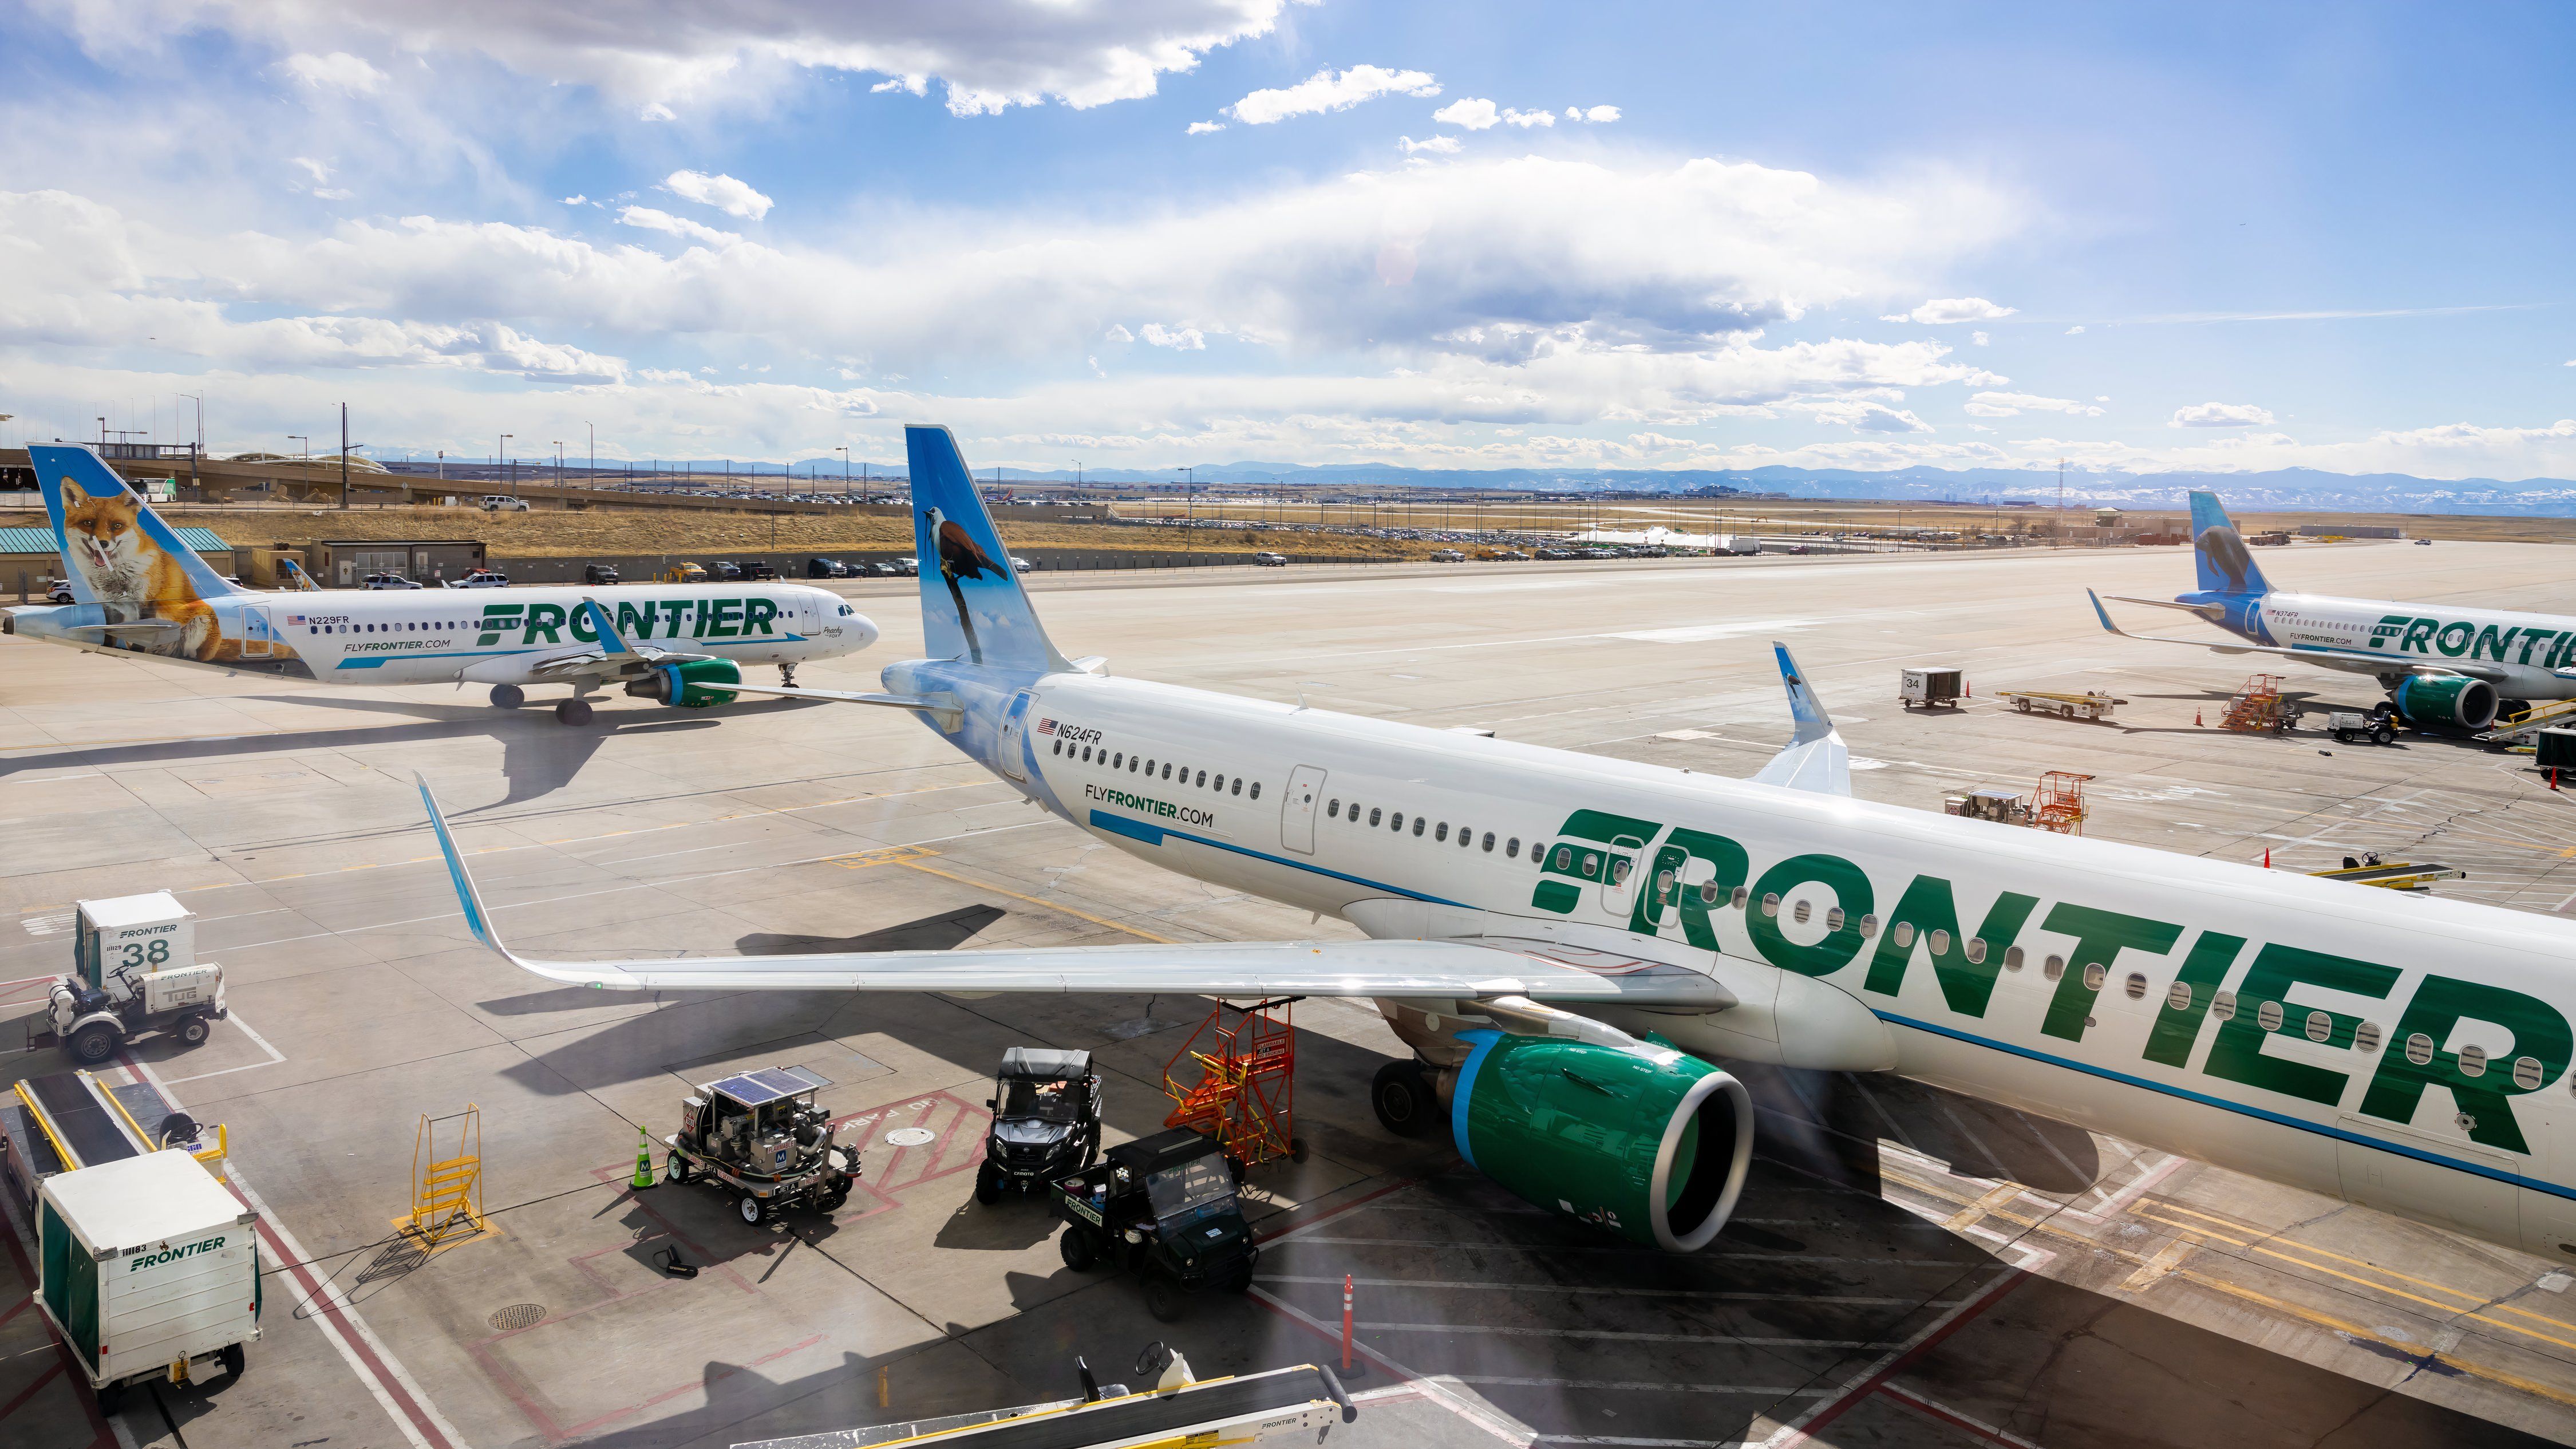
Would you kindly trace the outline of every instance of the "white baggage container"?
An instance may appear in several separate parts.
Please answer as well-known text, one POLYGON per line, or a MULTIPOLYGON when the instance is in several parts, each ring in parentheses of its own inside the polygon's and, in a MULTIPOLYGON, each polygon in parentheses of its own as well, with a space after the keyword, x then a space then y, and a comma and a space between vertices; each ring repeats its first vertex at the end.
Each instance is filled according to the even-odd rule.
POLYGON ((104 974, 125 967, 145 975, 188 968, 194 964, 192 914, 167 891, 127 897, 77 902, 76 959, 80 976, 93 988, 104 986, 104 974))
POLYGON ((181 1380, 204 1375, 209 1359, 238 1374, 244 1364, 243 1344, 258 1340, 261 1288, 254 1215, 185 1151, 168 1149, 46 1178, 38 1199, 39 1306, 70 1345, 105 1407, 112 1411, 125 1383, 146 1378, 181 1380))

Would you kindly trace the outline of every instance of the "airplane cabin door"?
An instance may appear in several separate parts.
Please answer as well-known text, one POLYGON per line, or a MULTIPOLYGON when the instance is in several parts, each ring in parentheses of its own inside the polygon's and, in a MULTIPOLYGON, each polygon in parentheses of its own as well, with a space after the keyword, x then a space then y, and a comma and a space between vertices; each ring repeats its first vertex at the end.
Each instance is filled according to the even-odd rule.
POLYGON ((1623 923, 1629 919, 1634 900, 1637 864, 1646 843, 1638 837, 1622 835, 1613 840, 1607 852, 1600 888, 1600 902, 1606 914, 1623 923))
POLYGON ((996 765, 1010 780, 1026 782, 1026 772, 1022 760, 1026 716, 1034 697, 1029 691, 1021 691, 1006 712, 1001 723, 996 754, 996 765))
POLYGON ((242 631, 240 657, 247 659, 263 659, 271 657, 274 632, 268 609, 264 606, 246 604, 241 611, 242 631))
POLYGON ((1292 770, 1282 807, 1282 838, 1285 849, 1310 855, 1315 851, 1314 836, 1317 805, 1327 778, 1327 772, 1321 767, 1300 765, 1292 770))

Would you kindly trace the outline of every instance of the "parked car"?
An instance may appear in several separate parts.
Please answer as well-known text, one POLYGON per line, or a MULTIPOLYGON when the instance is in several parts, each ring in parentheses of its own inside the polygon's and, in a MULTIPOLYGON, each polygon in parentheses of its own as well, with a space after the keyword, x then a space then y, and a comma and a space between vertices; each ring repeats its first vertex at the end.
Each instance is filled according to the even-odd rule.
POLYGON ((901 572, 895 563, 884 561, 871 561, 856 566, 854 572, 863 577, 889 577, 898 576, 901 572))
POLYGON ((1028 572, 1035 566, 1028 560, 1018 556, 1010 556, 1010 563, 1015 572, 1022 573, 1028 572))
POLYGON ((530 506, 525 499, 511 495, 486 495, 477 500, 477 506, 485 512, 513 511, 529 511, 530 506))
POLYGON ((1275 552, 1264 551, 1255 553, 1252 561, 1256 566, 1275 567, 1285 567, 1289 561, 1284 555, 1275 552))
POLYGON ((369 590, 417 590, 423 586, 398 573, 381 572, 366 575, 362 581, 362 588, 369 590))
POLYGON ((848 576, 851 571, 848 566, 832 559, 817 556, 809 558, 806 568, 806 577, 813 579, 839 578, 848 576))
POLYGON ((459 579, 446 581, 446 588, 472 588, 505 587, 511 582, 505 574, 490 569, 478 568, 459 579))
POLYGON ((779 577, 774 566, 765 562, 754 561, 745 563, 740 566, 740 577, 746 581, 775 580, 779 577))
POLYGON ((1431 561, 1440 562, 1466 562, 1467 556, 1463 551, 1452 549, 1443 549, 1432 552, 1429 556, 1431 561))
POLYGON ((667 567, 662 576, 662 582, 670 583, 689 584, 709 582, 709 575, 701 565, 693 562, 683 562, 667 567))
POLYGON ((739 582, 744 578, 742 566, 732 561, 719 561, 715 566, 713 572, 713 581, 724 582, 739 582))
POLYGON ((59 605, 72 604, 75 600, 67 579, 47 579, 46 584, 46 598, 49 603, 59 605))
POLYGON ((584 566, 583 580, 586 585, 618 584, 621 580, 618 568, 611 565, 598 564, 588 564, 584 566))
POLYGON ((918 575, 920 571, 919 559, 912 556, 903 556, 892 560, 889 566, 896 575, 909 577, 918 575))

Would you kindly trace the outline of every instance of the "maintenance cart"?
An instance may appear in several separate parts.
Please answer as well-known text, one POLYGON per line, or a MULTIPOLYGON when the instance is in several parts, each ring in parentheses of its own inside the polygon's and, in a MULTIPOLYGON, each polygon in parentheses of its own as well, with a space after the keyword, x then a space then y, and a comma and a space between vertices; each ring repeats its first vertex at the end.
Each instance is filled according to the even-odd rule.
POLYGON ((2088 691, 2083 693, 2015 690, 2002 692, 2001 697, 2010 701, 2018 712, 2054 714, 2064 718, 2096 721, 2109 720, 2115 706, 2129 702, 2098 691, 2088 691))
POLYGON ((804 1068, 791 1066, 744 1073, 703 1086, 684 1100, 681 1130, 668 1138, 667 1180, 678 1184, 701 1179, 734 1194, 742 1221, 754 1227, 792 1210, 835 1211, 844 1203, 861 1168, 857 1146, 835 1146, 829 1115, 817 1104, 816 1094, 832 1082, 804 1068))
POLYGON ((213 1021, 226 1017, 222 966, 194 961, 192 915, 167 892, 77 903, 74 970, 53 985, 47 1012, 55 1035, 76 1061, 89 1066, 104 1062, 131 1037, 155 1029, 171 1031, 190 1046, 208 1039, 213 1021))
POLYGON ((105 1413, 115 1413, 128 1384, 140 1381, 190 1382, 216 1366, 237 1378, 246 1366, 245 1345, 260 1338, 261 1274, 254 1227, 257 1216, 184 1152, 157 1151, 64 1173, 44 1182, 38 1200, 38 1307, 70 1349, 105 1413))
POLYGON ((2366 740, 2377 745, 2388 745, 2394 741, 2396 734, 2394 723, 2388 714, 2379 712, 2365 713, 2338 712, 2328 715, 2327 728, 2338 742, 2351 743, 2357 740, 2366 740))
POLYGON ((1248 1290, 1259 1254, 1238 1205, 1236 1184, 1220 1142, 1183 1127, 1108 1149, 1103 1164, 1054 1181, 1050 1197, 1054 1214, 1066 1223, 1058 1243, 1064 1263, 1079 1273, 1100 1265, 1124 1268, 1140 1277, 1146 1307, 1160 1321, 1171 1322, 1185 1314, 1190 1296, 1210 1289, 1238 1294, 1248 1290))
POLYGON ((996 1083, 996 1094, 986 1105, 994 1113, 975 1187, 977 1201, 988 1204, 998 1201, 1004 1191, 1033 1191, 1068 1173, 1091 1166, 1098 1158, 1101 1140, 1101 1084, 1087 1051, 1012 1047, 1005 1052, 996 1083))

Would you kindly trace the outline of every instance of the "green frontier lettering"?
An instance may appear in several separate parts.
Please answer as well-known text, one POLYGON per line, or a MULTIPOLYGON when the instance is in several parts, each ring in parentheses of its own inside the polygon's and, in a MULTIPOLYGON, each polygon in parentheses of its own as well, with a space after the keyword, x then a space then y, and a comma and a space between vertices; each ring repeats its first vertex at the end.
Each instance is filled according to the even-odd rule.
POLYGON ((566 620, 566 610, 556 604, 532 603, 527 607, 527 624, 523 642, 532 644, 540 642, 561 643, 561 630, 566 620))
POLYGON ((2400 650, 2421 653, 2430 653, 2429 641, 2439 625, 2438 620, 2417 618, 2409 623, 2399 644, 2400 650))
POLYGON ((656 621, 659 614, 656 604, 648 601, 640 606, 623 600, 617 603, 616 627, 621 636, 641 640, 649 640, 654 637, 656 621))
POLYGON ((1783 969, 1818 977, 1830 975, 1855 959, 1863 943, 1858 921, 1872 911, 1873 891, 1867 876, 1854 863, 1832 855, 1808 854, 1787 858, 1768 869, 1751 888, 1752 896, 1746 915, 1746 927, 1755 947, 1766 960, 1783 969), (1789 941, 1782 929, 1781 910, 1787 896, 1799 886, 1813 883, 1827 886, 1844 916, 1843 923, 1810 945, 1789 941))
POLYGON ((478 646, 489 646, 499 643, 504 633, 519 630, 523 624, 524 606, 517 604, 495 604, 485 606, 480 626, 481 632, 477 640, 478 646))
POLYGON ((2001 953, 2018 935, 2038 899, 2009 891, 2000 893, 1989 908, 1975 937, 1983 943, 1974 961, 1960 932, 1951 882, 1942 878, 1917 876, 1888 915, 1890 920, 1863 984, 1868 991, 1891 996, 1899 994, 1917 942, 1928 956, 1950 1011, 1981 1019, 1986 1013, 1996 981, 2001 953), (1916 935, 1899 945, 1900 928, 1911 925, 1916 935))
POLYGON ((1570 913, 1580 899, 1581 886, 1548 877, 1566 877, 1581 881, 1608 881, 1614 878, 1623 859, 1633 870, 1635 856, 1661 827, 1654 822, 1584 808, 1571 813, 1558 833, 1563 838, 1543 857, 1542 878, 1534 890, 1531 906, 1559 914, 1570 913), (1588 842, 1616 847, 1608 853, 1584 846, 1588 842))
MULTIPOLYGON (((2344 1072, 2264 1054, 2267 1031, 2261 1019, 2264 1003, 2279 1003, 2281 1030, 2303 1030, 2309 1009, 2292 1007, 2285 999, 2292 985, 2307 984, 2360 996, 2384 999, 2399 977, 2397 969, 2274 943, 2260 949, 2239 988, 2236 1010, 2217 1032, 2201 1069, 2209 1075, 2323 1104, 2339 1103, 2350 1076, 2344 1072)), ((2358 1019, 2329 1013, 2328 1046, 2348 1047, 2358 1019)))
POLYGON ((1656 852, 1649 888, 1639 892, 1629 928, 1642 934, 1658 934, 1668 906, 1677 906, 1686 939, 1697 949, 1719 950, 1712 913, 1731 901, 1732 892, 1746 882, 1750 864, 1745 848, 1733 839, 1679 827, 1656 852), (1684 882, 1690 860, 1709 861, 1712 874, 1703 882, 1684 882), (1665 885, 1667 871, 1671 871, 1671 885, 1665 885))
POLYGON ((2549 1085, 2567 1069, 2576 1040, 2565 1017, 2547 1003, 2508 988, 2428 974, 2406 1007, 2359 1108, 2360 1113, 2403 1124, 2412 1122, 2426 1086, 2446 1088, 2459 1112, 2469 1117, 2468 1136, 2480 1144, 2520 1154, 2530 1151, 2507 1099, 2549 1085), (2462 1021, 2492 1023, 2511 1032, 2511 1044, 2493 1052, 2475 1075, 2465 1071, 2457 1053, 2443 1048, 2462 1021), (2540 1069, 2528 1088, 2515 1079, 2514 1062, 2528 1055, 2540 1069), (2414 1062, 2407 1047, 2418 1034, 2433 1044, 2425 1061, 2414 1062))
POLYGON ((2143 1056, 2147 1060, 2178 1068, 2186 1066, 2218 987, 2246 943, 2244 938, 2205 930, 2196 938, 2175 980, 2186 992, 2178 1006, 2170 996, 2164 1009, 2158 1011, 2143 1056))
POLYGON ((2384 617, 2373 627, 2369 640, 2369 647, 2376 649, 2387 645, 2410 621, 2408 616, 2392 614, 2384 617))
POLYGON ((772 599, 756 597, 744 601, 745 615, 742 631, 745 635, 766 635, 772 632, 771 625, 780 613, 779 605, 772 599))
POLYGON ((2100 984, 2086 981, 2089 966, 2099 966, 2106 981, 2123 949, 2135 949, 2155 954, 2169 952, 2181 933, 2180 925, 2065 902, 2053 907, 2042 929, 2077 937, 2069 965, 2060 978, 2042 1024, 2043 1033, 2071 1041, 2082 1040, 2100 984))

